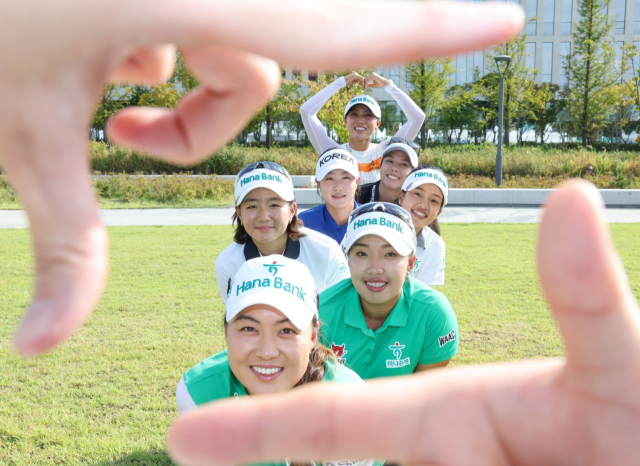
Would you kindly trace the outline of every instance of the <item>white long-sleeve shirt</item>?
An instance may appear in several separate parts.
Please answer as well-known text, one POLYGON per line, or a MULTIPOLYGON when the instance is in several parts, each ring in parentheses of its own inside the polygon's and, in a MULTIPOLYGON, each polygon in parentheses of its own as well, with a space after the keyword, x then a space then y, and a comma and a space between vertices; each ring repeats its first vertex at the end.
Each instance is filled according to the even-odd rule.
MULTIPOLYGON (((347 85, 344 77, 340 77, 311 97, 299 108, 305 129, 311 143, 319 155, 327 150, 336 147, 338 144, 328 136, 326 130, 316 115, 336 91, 347 85)), ((412 99, 390 81, 385 90, 398 104, 407 117, 407 122, 400 127, 395 136, 409 140, 413 140, 417 135, 425 119, 425 115, 412 99)), ((360 174, 360 184, 376 182, 380 179, 379 173, 382 155, 389 142, 388 139, 379 144, 372 143, 366 151, 359 151, 352 149, 348 143, 339 146, 349 151, 358 161, 360 174)))

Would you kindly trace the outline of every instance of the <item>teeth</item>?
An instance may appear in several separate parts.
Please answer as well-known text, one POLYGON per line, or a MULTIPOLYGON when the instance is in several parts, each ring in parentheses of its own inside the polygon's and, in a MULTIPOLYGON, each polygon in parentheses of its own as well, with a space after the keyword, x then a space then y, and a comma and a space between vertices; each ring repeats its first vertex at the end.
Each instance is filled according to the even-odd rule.
POLYGON ((424 214, 416 211, 412 211, 415 215, 421 218, 425 218, 428 216, 424 214))
POLYGON ((283 368, 263 368, 256 366, 252 366, 253 370, 254 370, 259 373, 265 375, 270 375, 279 372, 283 370, 283 368))
POLYGON ((367 285, 371 287, 378 288, 384 287, 383 286, 387 283, 383 282, 366 282, 367 285))
POLYGON ((397 177, 392 175, 388 175, 389 178, 395 180, 399 180, 399 177, 397 177))
POLYGON ((366 129, 362 127, 355 127, 356 130, 360 130, 363 131, 366 129))

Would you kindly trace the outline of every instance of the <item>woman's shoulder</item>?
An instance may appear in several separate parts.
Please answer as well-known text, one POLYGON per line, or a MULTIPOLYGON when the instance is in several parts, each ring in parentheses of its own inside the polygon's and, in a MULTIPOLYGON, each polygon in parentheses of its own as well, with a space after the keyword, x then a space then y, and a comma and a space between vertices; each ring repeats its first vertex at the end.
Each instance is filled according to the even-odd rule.
POLYGON ((365 383, 363 379, 355 372, 351 369, 341 364, 335 364, 332 358, 324 362, 325 368, 325 375, 323 381, 325 382, 338 383, 357 384, 364 385, 365 383))
POLYGON ((235 379, 232 375, 228 362, 227 351, 224 350, 200 362, 187 371, 183 376, 184 382, 192 398, 197 405, 218 399, 227 398, 235 394, 242 395, 245 393, 237 393, 245 391, 240 386, 236 387, 235 379))
POLYGON ((325 248, 328 250, 342 254, 342 252, 339 246, 336 241, 323 234, 309 228, 305 227, 301 227, 299 230, 305 234, 305 236, 299 238, 302 246, 314 247, 319 248, 325 248))
POLYGON ((326 289, 319 294, 319 304, 321 308, 332 303, 337 300, 342 300, 346 298, 346 293, 352 289, 353 289, 353 284, 351 279, 345 279, 326 289))
POLYGON ((244 258, 243 254, 244 250, 244 244, 239 244, 234 241, 229 245, 222 251, 220 253, 216 259, 216 267, 219 263, 223 264, 237 257, 242 257, 242 261, 244 262, 244 258))
POLYGON ((424 227, 421 231, 420 235, 424 236, 423 237, 425 246, 423 247, 426 249, 431 247, 444 248, 445 244, 444 240, 434 231, 428 227, 424 227))
POLYGON ((449 304, 448 300, 443 293, 432 288, 428 285, 413 277, 408 276, 403 287, 403 293, 410 305, 423 304, 427 304, 431 305, 436 304, 449 304))
POLYGON ((323 215, 325 206, 326 205, 322 204, 306 210, 298 214, 299 218, 304 221, 311 218, 314 218, 320 215, 323 215))

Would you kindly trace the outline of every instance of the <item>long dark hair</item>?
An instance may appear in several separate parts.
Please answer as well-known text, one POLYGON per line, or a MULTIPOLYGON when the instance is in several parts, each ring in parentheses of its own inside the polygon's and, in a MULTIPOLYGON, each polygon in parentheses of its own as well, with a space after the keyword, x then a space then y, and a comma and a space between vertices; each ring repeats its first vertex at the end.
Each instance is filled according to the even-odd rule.
MULTIPOLYGON (((440 173, 442 177, 446 180, 448 185, 448 178, 441 169, 433 165, 429 164, 424 164, 415 168, 411 171, 409 175, 417 171, 422 170, 429 169, 434 170, 440 173)), ((427 226, 431 229, 439 236, 441 236, 439 223, 436 217, 433 222, 427 226)), ((402 191, 403 195, 406 195, 406 191, 402 191)), ((443 201, 444 203, 444 198, 443 201)))
MULTIPOLYGON (((303 226, 303 222, 297 217, 297 208, 293 213, 292 220, 287 226, 286 232, 290 240, 295 241, 302 237, 307 236, 298 229, 303 226)), ((243 244, 247 243, 249 236, 242 223, 240 218, 235 211, 232 217, 232 224, 235 228, 234 241, 239 244, 243 244)), ((288 202, 289 206, 293 211, 293 202, 288 202)))

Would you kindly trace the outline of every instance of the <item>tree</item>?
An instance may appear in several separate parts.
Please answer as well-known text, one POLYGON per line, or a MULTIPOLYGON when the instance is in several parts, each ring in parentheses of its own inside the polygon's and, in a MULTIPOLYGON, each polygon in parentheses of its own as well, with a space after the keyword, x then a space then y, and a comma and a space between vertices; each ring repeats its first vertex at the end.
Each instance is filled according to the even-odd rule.
POLYGON ((192 90, 200 85, 199 81, 197 79, 186 65, 180 51, 177 51, 176 57, 175 70, 171 82, 180 86, 183 94, 192 90))
POLYGON ((182 94, 177 88, 175 84, 171 82, 168 82, 156 85, 151 87, 149 92, 140 97, 139 102, 139 106, 156 107, 163 107, 171 109, 175 109, 179 101, 182 94))
POLYGON ((616 93, 609 90, 618 80, 617 74, 609 65, 615 62, 615 52, 610 37, 613 30, 613 23, 607 16, 609 0, 579 0, 578 7, 580 20, 575 26, 573 36, 573 50, 565 57, 564 69, 568 79, 567 110, 572 118, 571 126, 574 133, 581 136, 583 148, 593 141, 598 131, 604 128, 614 109, 616 93))
POLYGON ((473 129, 480 118, 480 114, 475 107, 474 103, 475 93, 475 88, 471 85, 455 85, 448 89, 445 95, 445 101, 442 108, 441 125, 442 129, 447 131, 447 138, 450 145, 455 134, 456 142, 461 142, 462 132, 466 129, 473 129))
POLYGON ((425 114, 425 121, 421 129, 421 144, 423 149, 426 147, 431 120, 438 115, 445 105, 446 99, 446 92, 449 86, 452 74, 456 72, 455 66, 452 57, 438 59, 425 60, 412 63, 406 66, 406 75, 407 83, 413 86, 410 96, 413 100, 422 110, 425 114))
POLYGON ((534 112, 535 118, 535 130, 536 138, 539 138, 541 144, 545 143, 551 132, 549 130, 557 120, 559 115, 564 109, 566 105, 566 101, 561 96, 560 87, 556 84, 543 83, 540 87, 542 90, 547 92, 548 100, 545 106, 541 108, 537 108, 534 112))
POLYGON ((489 63, 488 73, 476 82, 480 92, 485 92, 484 96, 489 103, 485 117, 486 121, 497 120, 499 95, 499 71, 493 57, 497 55, 509 55, 512 59, 504 77, 504 109, 503 114, 504 144, 509 148, 509 136, 511 128, 517 121, 524 121, 535 120, 535 111, 544 108, 548 99, 548 90, 536 86, 535 80, 538 70, 526 67, 526 45, 527 35, 523 34, 503 44, 497 46, 486 56, 489 63))
POLYGON ((106 123, 111 116, 124 107, 131 105, 131 101, 134 95, 134 87, 122 84, 108 84, 105 88, 102 97, 98 103, 95 110, 91 126, 93 130, 100 131, 105 129, 106 123))

